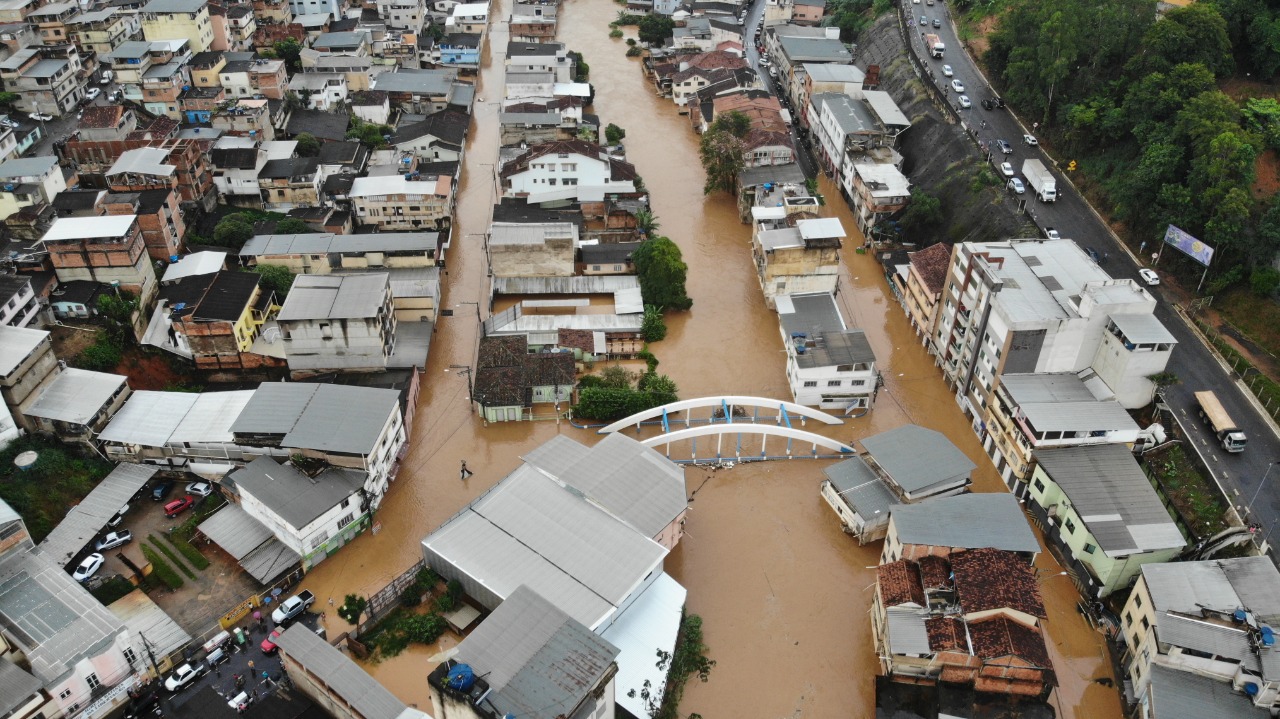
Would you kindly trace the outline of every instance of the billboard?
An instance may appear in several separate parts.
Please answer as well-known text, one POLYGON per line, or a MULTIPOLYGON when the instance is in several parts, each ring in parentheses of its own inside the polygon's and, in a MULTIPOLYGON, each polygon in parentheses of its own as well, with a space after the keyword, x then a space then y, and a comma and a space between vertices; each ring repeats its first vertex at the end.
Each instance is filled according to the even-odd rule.
POLYGON ((1214 253, 1214 249, 1175 226, 1169 225, 1164 238, 1165 243, 1178 249, 1206 267, 1210 265, 1214 253))

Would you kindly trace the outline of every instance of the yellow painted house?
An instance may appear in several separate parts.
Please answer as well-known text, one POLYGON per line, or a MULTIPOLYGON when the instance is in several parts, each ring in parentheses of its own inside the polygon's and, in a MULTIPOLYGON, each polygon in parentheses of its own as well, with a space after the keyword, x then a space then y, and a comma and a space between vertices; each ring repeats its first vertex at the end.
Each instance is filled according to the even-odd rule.
POLYGON ((143 35, 149 41, 186 39, 192 52, 203 52, 210 48, 214 37, 212 24, 207 4, 201 0, 152 0, 141 9, 143 35))

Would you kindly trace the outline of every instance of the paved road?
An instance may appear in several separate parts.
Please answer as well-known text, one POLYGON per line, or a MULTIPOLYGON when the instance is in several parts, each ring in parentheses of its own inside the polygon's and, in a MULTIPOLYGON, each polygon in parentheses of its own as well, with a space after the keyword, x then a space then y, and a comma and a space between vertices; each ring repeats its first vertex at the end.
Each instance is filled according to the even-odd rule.
MULTIPOLYGON (((1166 390, 1165 399, 1178 416, 1228 493, 1238 492, 1235 504, 1244 505, 1253 497, 1271 462, 1280 460, 1280 440, 1235 382, 1235 376, 1225 370, 1166 301, 1160 288, 1154 286, 1151 293, 1160 301, 1155 314, 1179 341, 1167 370, 1179 376, 1181 383, 1166 390), (1249 445, 1244 453, 1230 454, 1220 448, 1194 414, 1192 392, 1209 389, 1215 391, 1234 420, 1241 425, 1249 437, 1249 445)), ((996 95, 959 42, 945 5, 928 6, 923 3, 906 6, 918 23, 920 15, 943 18, 942 28, 928 30, 939 34, 948 48, 943 59, 930 59, 924 51, 918 27, 911 29, 912 49, 934 73, 933 80, 943 86, 942 64, 950 64, 974 104, 972 109, 958 111, 965 122, 979 127, 977 135, 993 148, 995 139, 1005 139, 1014 147, 1014 153, 1006 158, 1020 172, 1023 159, 1040 159, 1052 167, 1054 161, 1038 148, 1025 145, 1021 139, 1026 130, 1008 109, 984 110, 979 101, 996 95)), ((1137 278, 1138 265, 1073 187, 1059 180, 1057 202, 1045 204, 1025 194, 1032 217, 1041 228, 1054 227, 1063 236, 1107 255, 1102 265, 1112 276, 1137 278)), ((1275 470, 1253 506, 1252 519, 1269 531, 1280 518, 1280 469, 1275 470)), ((1070 158, 1061 158, 1064 166, 1070 158)), ((1060 178, 1065 173, 1054 171, 1060 178)))
MULTIPOLYGON (((757 31, 756 26, 763 14, 765 5, 764 0, 755 0, 750 6, 743 26, 744 32, 743 41, 746 59, 751 66, 755 68, 763 86, 784 102, 786 94, 769 75, 767 70, 759 67, 759 54, 756 48, 757 31)), ((793 121, 790 133, 793 145, 796 149, 797 160, 806 177, 811 178, 815 177, 818 171, 818 167, 805 142, 797 132, 798 120, 797 114, 803 110, 795 108, 789 108, 793 121)))

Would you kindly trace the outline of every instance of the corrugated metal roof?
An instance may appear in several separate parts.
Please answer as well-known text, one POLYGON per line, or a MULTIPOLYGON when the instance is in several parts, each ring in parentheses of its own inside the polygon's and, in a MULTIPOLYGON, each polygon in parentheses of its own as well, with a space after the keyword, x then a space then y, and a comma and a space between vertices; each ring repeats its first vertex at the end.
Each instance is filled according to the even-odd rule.
POLYGON ((313 383, 271 383, 262 383, 231 427, 232 432, 239 434, 282 435, 281 446, 366 455, 372 452, 388 420, 398 407, 398 392, 387 389, 313 383))
POLYGON ((1064 492, 1101 549, 1109 556, 1126 556, 1137 552, 1181 548, 1186 542, 1145 475, 1128 449, 1121 445, 1093 445, 1085 446, 1036 450, 1035 457, 1042 469, 1064 492))
POLYGON ((834 217, 823 218, 801 220, 796 223, 796 228, 803 239, 830 238, 839 238, 847 236, 839 219, 834 217))
POLYGON ((811 335, 820 331, 842 332, 846 327, 833 295, 829 293, 812 293, 810 294, 784 295, 776 297, 776 305, 780 321, 787 335, 802 334, 811 335))
POLYGON ((225 252, 203 251, 190 254, 181 258, 178 262, 166 266, 161 282, 172 282, 186 277, 210 274, 222 270, 225 264, 227 256, 225 252))
POLYGON ((624 289, 639 288, 639 279, 632 275, 601 275, 595 276, 543 277, 493 277, 493 287, 495 294, 611 294, 624 289))
POLYGON ((889 431, 862 439, 861 443, 876 464, 900 487, 907 493, 913 493, 933 487, 949 484, 966 478, 977 466, 941 433, 915 425, 905 425, 889 431))
POLYGON ((1156 618, 1156 636, 1161 643, 1194 650, 1218 656, 1240 660, 1247 667, 1258 671, 1259 665, 1250 643, 1248 632, 1240 627, 1227 626, 1202 619, 1173 614, 1166 614, 1156 618))
POLYGON ((182 648, 190 642, 192 637, 142 591, 136 589, 108 606, 109 611, 122 621, 132 634, 144 636, 151 650, 158 656, 165 656, 182 648))
POLYGON ((1230 613, 1238 608, 1246 608, 1261 620, 1271 625, 1280 624, 1280 573, 1268 557, 1244 557, 1230 559, 1143 565, 1142 570, 1153 605, 1157 612, 1176 612, 1198 616, 1202 607, 1230 613))
POLYGON ((133 393, 98 436, 101 441, 155 447, 165 446, 175 429, 198 399, 199 395, 191 393, 140 390, 133 393))
POLYGON ((615 308, 615 312, 620 315, 636 314, 644 312, 644 304, 640 288, 625 288, 614 293, 615 308))
POLYGON ((6 377, 21 365, 26 359, 49 335, 48 331, 0 325, 0 377, 6 377))
POLYGON ((314 233, 295 235, 258 235, 250 239, 237 253, 243 257, 282 256, 308 254, 383 252, 426 252, 437 248, 439 237, 436 232, 416 232, 412 233, 374 233, 339 235, 328 233, 314 233))
POLYGON ((259 385, 253 398, 231 427, 233 433, 262 435, 267 434, 285 435, 291 430, 315 395, 323 385, 315 383, 270 382, 259 385))
POLYGON ((1077 375, 1069 373, 1035 373, 1033 374, 1006 374, 1001 376, 1000 385, 1016 404, 1027 403, 1058 402, 1092 402, 1098 400, 1077 375))
POLYGON ((66 368, 54 379, 25 414, 31 416, 74 424, 87 424, 127 382, 125 376, 72 368, 66 368))
POLYGON ((576 243, 579 235, 577 225, 566 222, 557 223, 494 223, 489 228, 489 245, 540 245, 551 239, 571 239, 576 243))
POLYGON ((1270 716, 1268 710, 1254 706, 1251 700, 1242 693, 1234 691, 1231 683, 1168 668, 1162 665, 1153 663, 1150 669, 1150 683, 1148 689, 1153 717, 1160 719, 1264 719, 1270 716))
POLYGON ((359 716, 365 719, 396 719, 405 709, 405 705, 361 667, 306 626, 298 622, 280 636, 277 643, 286 655, 320 680, 359 716))
POLYGON ((120 464, 105 478, 77 505, 71 508, 63 519, 38 546, 52 561, 65 565, 104 529, 108 520, 124 506, 159 469, 155 467, 130 464, 120 464))
POLYGON ((1019 405, 1019 409, 1035 429, 1042 432, 1061 431, 1118 431, 1131 430, 1135 432, 1139 429, 1136 423, 1124 408, 1114 400, 1105 401, 1024 403, 1019 405))
POLYGON ((979 493, 937 498, 916 504, 896 506, 892 510, 892 521, 900 543, 971 549, 987 547, 1006 551, 1035 554, 1041 551, 1040 545, 1016 499, 1009 493, 979 493))
POLYGON ((824 474, 846 505, 866 522, 876 524, 888 520, 889 512, 892 508, 899 504, 899 500, 893 492, 875 473, 862 457, 854 457, 824 468, 824 474))
POLYGON ((636 717, 647 716, 645 703, 640 694, 647 680, 650 687, 665 686, 666 669, 658 667, 654 660, 659 650, 669 653, 673 652, 687 595, 686 589, 663 572, 617 620, 602 633, 604 639, 620 649, 616 661, 618 669, 615 681, 617 703, 636 717), (633 689, 636 696, 627 696, 633 689))
POLYGON ((262 584, 269 584, 277 578, 300 564, 302 556, 284 544, 277 538, 273 536, 238 562, 242 568, 262 584))
POLYGON ((492 335, 533 333, 538 332, 553 332, 563 329, 610 332, 637 332, 641 331, 642 313, 635 313, 626 315, 610 314, 568 315, 526 315, 518 314, 499 326, 493 317, 485 320, 486 334, 492 335))
POLYGON ((568 715, 607 675, 620 650, 526 586, 520 586, 457 647, 456 659, 469 665, 488 681, 491 691, 485 703, 492 705, 497 715, 529 717, 533 719, 551 719, 568 715))
POLYGON ((137 219, 137 215, 119 215, 117 216, 104 216, 57 218, 42 239, 46 242, 74 239, 97 238, 116 238, 126 236, 137 219))
POLYGON ((904 655, 908 654, 929 655, 933 653, 929 644, 925 623, 927 615, 918 609, 899 607, 888 607, 887 612, 887 621, 888 647, 891 654, 904 655))
POLYGON ((268 528, 236 504, 228 504, 199 525, 198 530, 221 547, 225 551, 239 561, 274 536, 268 528))
POLYGON ((271 457, 262 456, 227 476, 242 492, 250 495, 268 509, 293 527, 302 530, 323 514, 360 491, 367 477, 366 472, 348 469, 327 468, 312 479, 289 463, 281 464, 271 457))
POLYGON ((1153 343, 1176 344, 1177 340, 1153 314, 1113 314, 1109 317, 1123 333, 1130 342, 1137 344, 1149 344, 1153 343))
POLYGON ((339 319, 358 319, 376 317, 383 308, 389 290, 389 276, 385 273, 351 275, 300 275, 295 278, 284 304, 277 316, 277 321, 339 319))
POLYGON ((43 688, 43 683, 38 679, 6 658, 0 658, 0 711, 7 715, 26 703, 43 688))
POLYGON ((882 123, 891 127, 908 127, 912 124, 909 119, 898 107, 888 92, 880 91, 864 90, 863 94, 865 100, 875 113, 882 123))
POLYGON ((255 395, 256 390, 236 390, 238 391, 204 392, 196 395, 196 401, 174 429, 168 440, 171 443, 214 443, 231 442, 235 439, 231 431, 231 426, 255 395))

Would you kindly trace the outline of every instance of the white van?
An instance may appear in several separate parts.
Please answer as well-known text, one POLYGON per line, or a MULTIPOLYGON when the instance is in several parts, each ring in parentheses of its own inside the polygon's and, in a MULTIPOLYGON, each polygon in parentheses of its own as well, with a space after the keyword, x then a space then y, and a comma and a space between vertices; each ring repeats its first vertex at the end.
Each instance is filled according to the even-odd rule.
POLYGON ((114 74, 112 70, 103 70, 100 77, 99 84, 104 85, 110 85, 114 78, 114 74))

